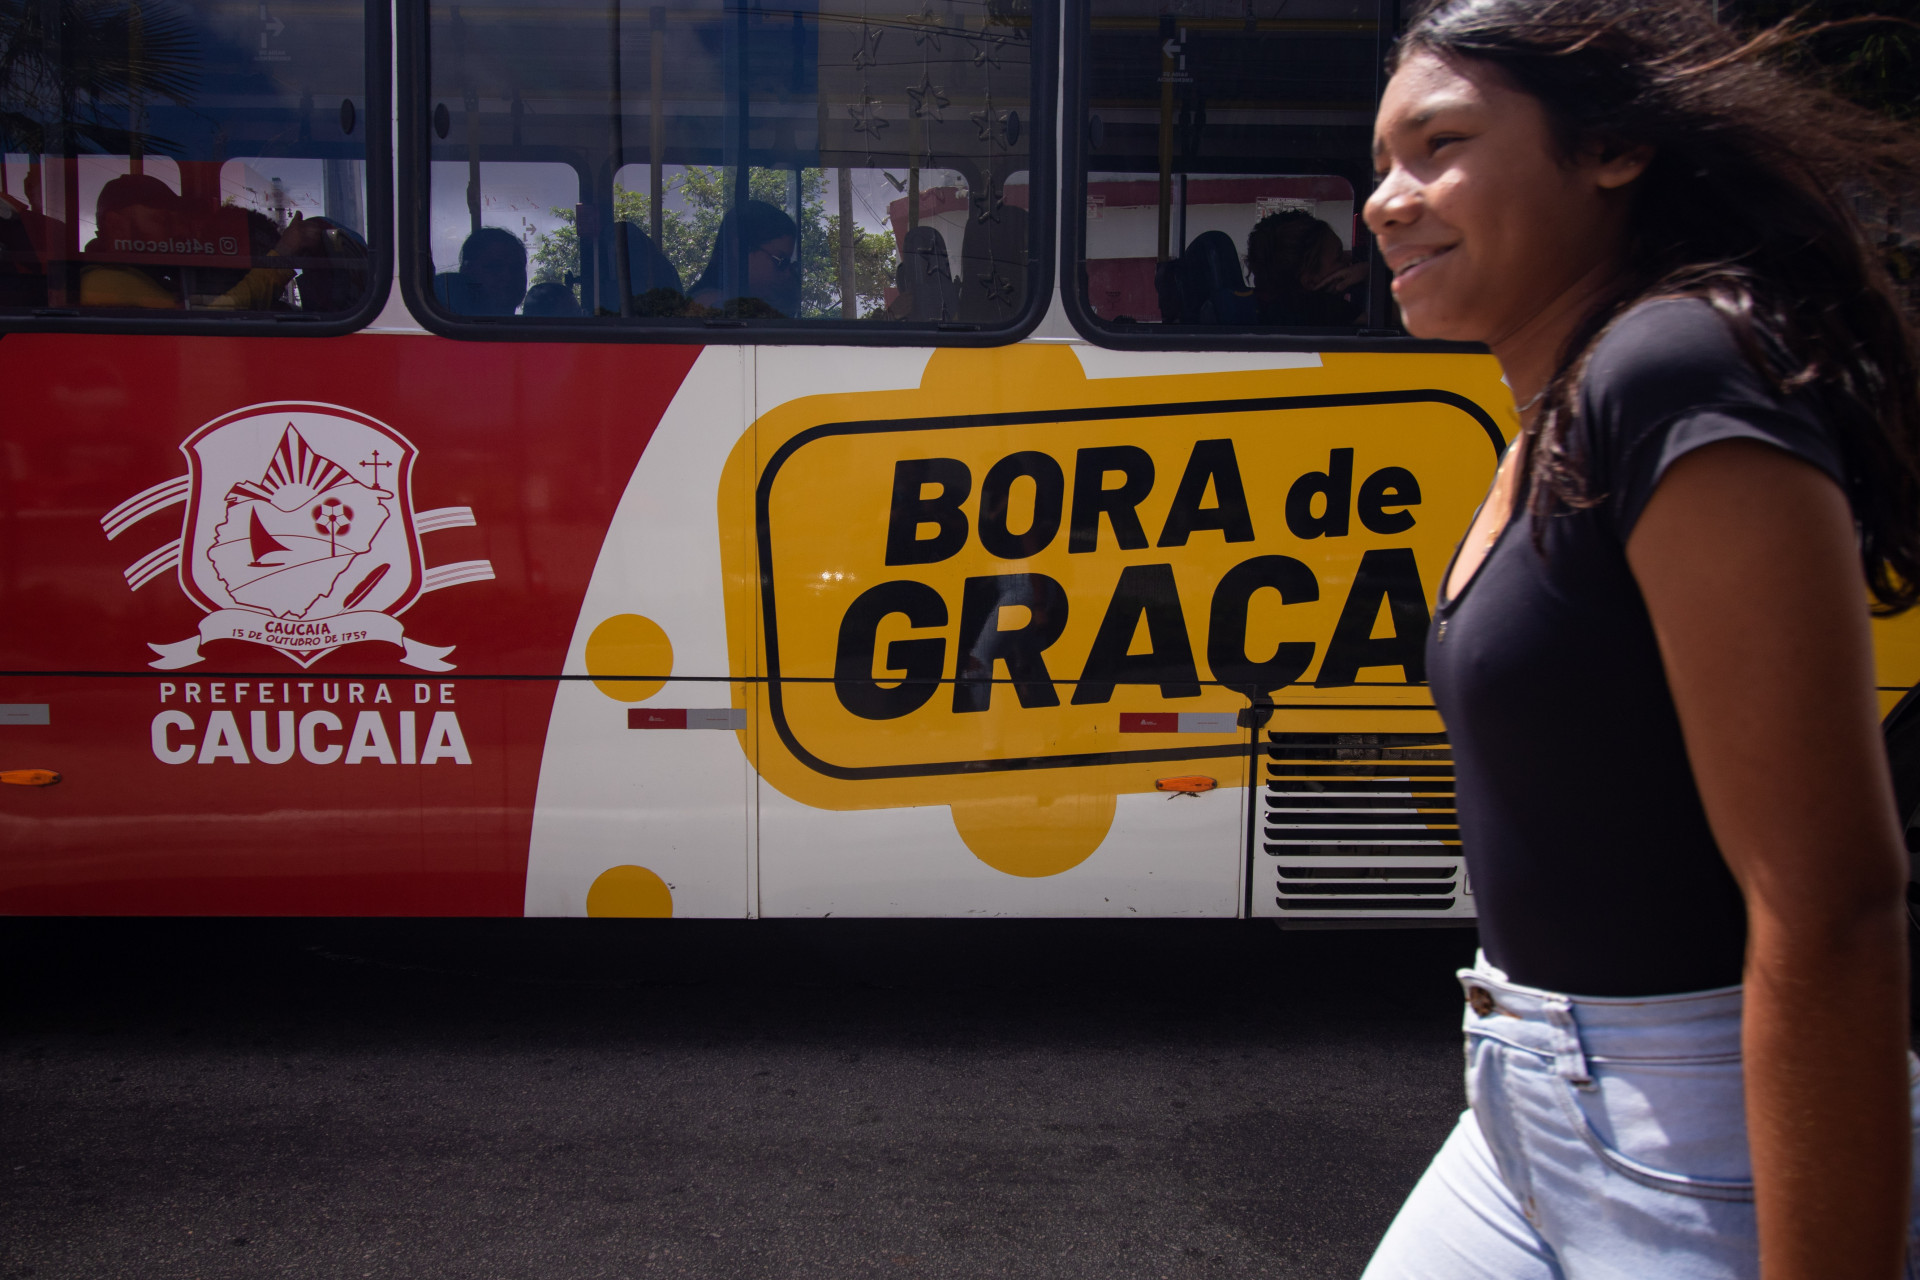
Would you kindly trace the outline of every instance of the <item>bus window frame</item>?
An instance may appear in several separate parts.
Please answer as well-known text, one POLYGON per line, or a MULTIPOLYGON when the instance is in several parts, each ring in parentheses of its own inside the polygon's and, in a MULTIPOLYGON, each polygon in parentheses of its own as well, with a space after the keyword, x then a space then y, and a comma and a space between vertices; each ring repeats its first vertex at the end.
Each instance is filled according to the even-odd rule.
MULTIPOLYGON (((1088 149, 1085 123, 1092 109, 1085 99, 1091 39, 1091 0, 1064 0, 1062 117, 1081 123, 1060 135, 1061 166, 1060 269, 1058 284, 1063 308, 1076 333, 1095 346, 1125 351, 1424 352, 1484 353, 1480 344, 1423 340, 1409 336, 1401 329, 1362 329, 1357 333, 1301 331, 1279 332, 1217 326, 1165 326, 1158 324, 1113 324, 1097 317, 1087 302, 1085 286, 1088 149)), ((1376 34, 1375 102, 1384 88, 1384 65, 1403 16, 1398 0, 1376 0, 1381 19, 1376 34)), ((1376 246, 1370 246, 1369 307, 1377 315, 1390 300, 1390 276, 1376 246)), ((1364 202, 1371 188, 1355 190, 1355 200, 1364 202)))
POLYGON ((339 315, 320 316, 299 312, 232 313, 223 315, 210 311, 150 311, 140 315, 98 315, 76 308, 38 308, 26 315, 0 315, 0 333, 104 333, 150 335, 221 335, 241 337, 335 337, 357 332, 371 324, 383 312, 391 293, 394 268, 391 123, 393 119, 391 7, 385 0, 363 0, 365 23, 365 176, 369 289, 355 309, 339 315))
POLYGON ((831 319, 677 319, 605 316, 587 317, 463 316, 440 311, 434 292, 430 232, 431 197, 430 78, 427 4, 401 4, 397 36, 398 188, 400 209, 398 281, 408 311, 429 332, 448 338, 477 341, 835 346, 996 347, 1020 342, 1042 322, 1052 302, 1058 174, 1059 0, 1033 0, 1030 148, 1028 155, 1030 257, 1025 305, 1013 318, 997 326, 961 321, 918 323, 831 319))

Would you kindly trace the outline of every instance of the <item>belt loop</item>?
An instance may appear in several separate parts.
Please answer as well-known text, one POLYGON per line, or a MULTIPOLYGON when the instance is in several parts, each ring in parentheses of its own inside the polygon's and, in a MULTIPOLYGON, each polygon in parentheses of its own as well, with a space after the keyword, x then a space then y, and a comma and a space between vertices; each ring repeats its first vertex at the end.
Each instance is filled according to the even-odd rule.
POLYGON ((1583 1050, 1579 1028, 1573 1016, 1570 999, 1562 995, 1548 996, 1544 1002, 1549 1022, 1561 1034, 1555 1052, 1555 1072, 1581 1090, 1594 1088, 1583 1050))

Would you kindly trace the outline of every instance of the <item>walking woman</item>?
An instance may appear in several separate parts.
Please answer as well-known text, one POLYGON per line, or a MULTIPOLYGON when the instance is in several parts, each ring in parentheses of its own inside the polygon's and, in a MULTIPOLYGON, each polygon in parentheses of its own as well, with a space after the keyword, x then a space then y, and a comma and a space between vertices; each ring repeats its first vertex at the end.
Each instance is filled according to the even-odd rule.
POLYGON ((1459 815, 1480 913, 1483 958, 1464 974, 1470 1106, 1380 1244, 1367 1280, 1706 1277, 1891 1280, 1910 1271, 1913 1068, 1907 1051, 1906 864, 1878 723, 1867 609, 1902 611, 1920 598, 1920 376, 1913 342, 1856 213, 1889 207, 1871 193, 1915 176, 1913 139, 1780 70, 1786 32, 1742 42, 1699 0, 1437 0, 1419 13, 1398 45, 1375 130, 1378 187, 1366 206, 1410 333, 1489 344, 1521 408, 1522 428, 1446 575, 1428 647, 1428 673, 1456 755, 1459 815))

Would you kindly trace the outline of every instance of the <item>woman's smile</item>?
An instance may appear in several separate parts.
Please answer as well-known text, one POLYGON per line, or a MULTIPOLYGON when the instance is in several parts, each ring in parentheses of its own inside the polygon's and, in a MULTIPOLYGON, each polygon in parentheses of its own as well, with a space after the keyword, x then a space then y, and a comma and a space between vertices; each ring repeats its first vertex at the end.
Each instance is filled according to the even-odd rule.
POLYGON ((1425 274, 1430 265, 1451 252, 1455 245, 1437 246, 1402 246, 1383 250, 1383 255, 1394 277, 1393 290, 1397 298, 1405 283, 1419 278, 1425 274))

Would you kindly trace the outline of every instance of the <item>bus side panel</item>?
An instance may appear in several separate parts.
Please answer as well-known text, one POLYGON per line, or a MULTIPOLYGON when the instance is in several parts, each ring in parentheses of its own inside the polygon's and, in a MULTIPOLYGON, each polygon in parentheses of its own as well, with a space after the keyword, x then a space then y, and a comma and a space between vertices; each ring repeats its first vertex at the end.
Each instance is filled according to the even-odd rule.
POLYGON ((0 726, 0 766, 55 769, 62 780, 46 788, 0 787, 0 910, 8 914, 86 915, 259 914, 351 916, 517 914, 527 828, 527 788, 515 780, 537 762, 550 682, 312 681, 306 704, 295 680, 37 676, 6 680, 8 704, 45 707, 50 724, 0 726), (369 714, 382 726, 359 735, 376 749, 383 734, 398 761, 405 723, 413 724, 416 761, 435 722, 446 728, 445 745, 424 767, 384 767, 375 752, 348 764, 347 747, 369 714), (303 720, 332 715, 310 731, 313 759, 301 750, 303 720))
MULTIPOLYGON (((964 775, 939 804, 885 780, 864 784, 870 793, 851 806, 789 795, 764 777, 760 784, 760 899, 767 916, 1233 916, 1238 910, 1246 805, 1244 757, 1165 765, 1160 774, 1205 778, 1208 792, 1125 794, 1098 770, 1037 770, 1010 775, 989 799, 956 810, 951 801, 969 798, 964 775)), ((855 352, 762 352, 756 408, 763 417, 786 403, 841 393, 897 393, 898 403, 868 395, 792 407, 818 421, 926 412, 924 366, 886 381, 862 370, 855 352)), ((776 558, 776 585, 795 589, 831 573, 833 585, 917 580, 936 570, 857 554, 885 542, 891 521, 885 508, 837 506, 815 524, 775 521, 766 531, 776 558), (850 521, 857 531, 851 548, 836 542, 828 531, 850 521)), ((938 352, 935 367, 962 366, 932 397, 936 411, 1048 406, 1082 379, 1075 347, 1027 344, 988 352, 938 352)), ((960 439, 934 431, 879 431, 848 460, 840 505, 878 470, 883 490, 899 461, 962 451, 960 439)), ((1006 454, 1052 447, 1044 427, 1008 426, 971 454, 968 520, 976 520, 989 462, 1006 454)), ((863 740, 878 758, 910 759, 925 728, 917 716, 865 722, 863 740)), ((1156 688, 1119 688, 1110 702, 1111 713, 1197 709, 1191 701, 1166 702, 1156 688)), ((1018 720, 1022 712, 1014 689, 993 687, 983 719, 1018 720)), ((1076 586, 1068 609, 1098 616, 1107 597, 1076 586)), ((1016 754, 1015 734, 982 730, 993 754, 1016 754)), ((787 694, 796 735, 812 727, 800 720, 808 689, 787 694)), ((784 469, 806 488, 804 444, 784 469)), ((884 622, 887 638, 912 636, 898 616, 884 622)), ((761 440, 756 445, 763 476, 777 441, 761 440)), ((982 572, 1026 570, 1028 562, 979 565, 982 572)), ((1055 657, 1055 674, 1070 678, 1079 670, 1055 657)), ((1233 743, 1245 736, 1231 729, 1206 741, 1233 743)), ((1171 734, 1151 740, 1169 746, 1194 739, 1171 734)), ((819 676, 825 668, 787 668, 799 676, 819 676)), ((1054 450, 1070 475, 1074 456, 1054 450)), ((1063 684, 1059 697, 1071 702, 1075 686, 1063 684)), ((954 694, 944 686, 929 707, 954 694)))
POLYGON ((1424 647, 1434 584, 1505 446, 1511 404, 1492 361, 1480 357, 1340 354, 1276 359, 1123 358, 1064 344, 1027 343, 989 351, 936 351, 919 380, 859 390, 838 353, 762 353, 754 428, 729 459, 726 489, 752 501, 722 513, 722 558, 734 668, 765 677, 746 732, 760 778, 759 907, 770 915, 1232 915, 1238 912, 1365 916, 1468 914, 1450 806, 1444 742, 1424 684, 1424 647), (1257 734, 1240 712, 1270 699, 1277 710, 1257 734), (1263 767, 1258 807, 1246 792, 1254 749, 1263 767), (1250 882, 1248 832, 1257 825, 1261 839, 1250 882))
POLYGON ((722 470, 751 414, 752 346, 707 347, 686 378, 631 475, 594 568, 566 655, 566 672, 604 678, 565 680, 557 692, 540 777, 525 890, 526 915, 737 917, 754 914, 750 885, 752 769, 734 726, 756 693, 752 680, 736 682, 729 668, 717 522, 722 470))
POLYGON ((46 913, 519 914, 535 788, 557 676, 593 565, 628 477, 698 348, 456 344, 422 336, 364 335, 326 341, 14 335, 0 344, 9 408, 0 432, 0 769, 45 768, 64 775, 53 788, 0 786, 0 911, 46 913))

